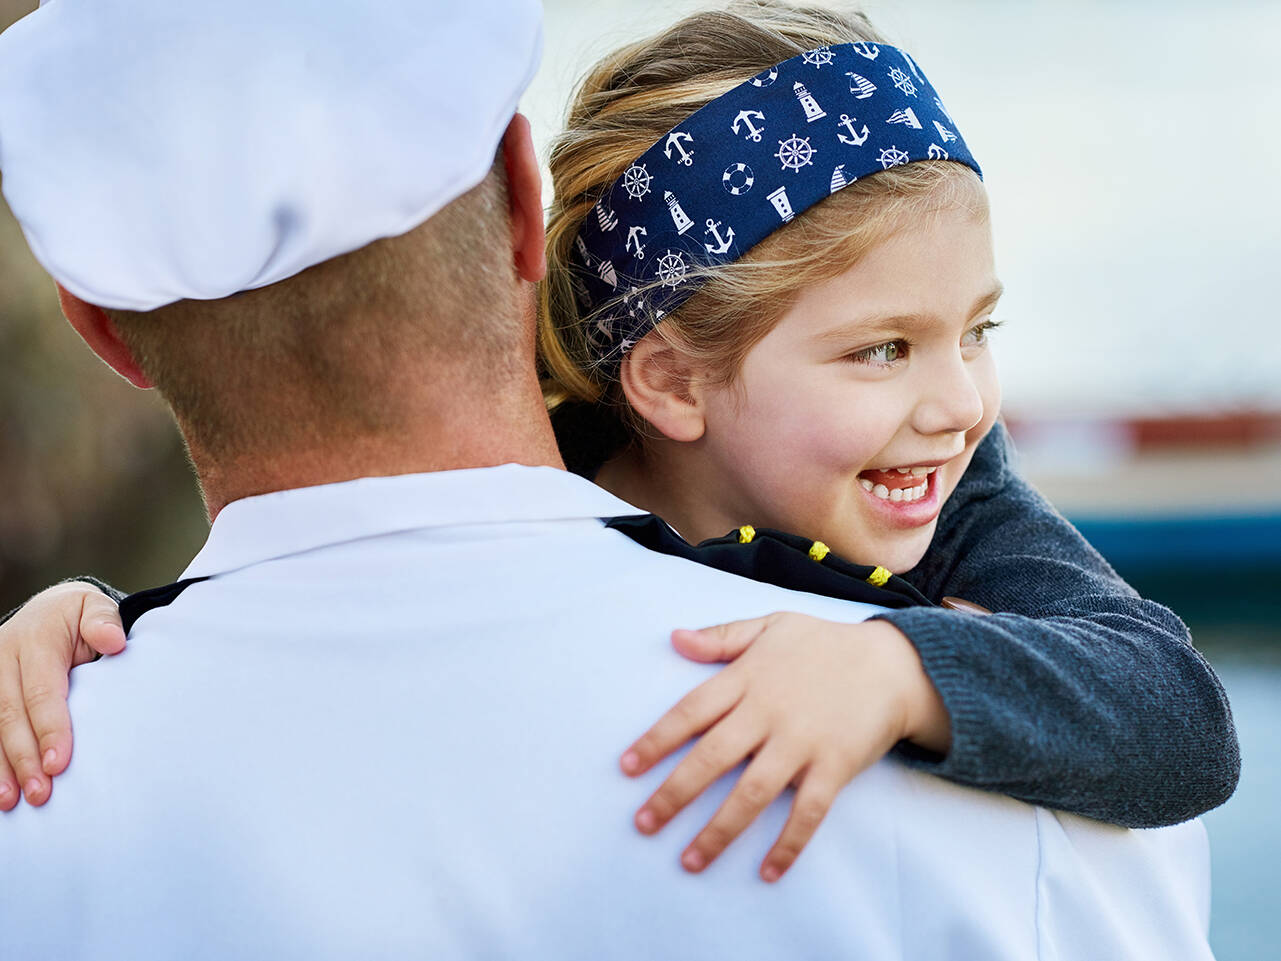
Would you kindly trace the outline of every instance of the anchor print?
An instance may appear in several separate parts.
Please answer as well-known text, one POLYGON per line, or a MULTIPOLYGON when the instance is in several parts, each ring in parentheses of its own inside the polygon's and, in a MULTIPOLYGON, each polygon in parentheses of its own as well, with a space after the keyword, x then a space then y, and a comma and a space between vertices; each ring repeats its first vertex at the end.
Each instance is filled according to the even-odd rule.
POLYGON ((750 118, 754 117, 763 122, 765 118, 764 114, 758 110, 744 109, 739 112, 732 123, 732 132, 736 134, 740 133, 740 124, 745 124, 747 129, 747 138, 754 142, 760 142, 762 138, 763 128, 756 127, 750 118))
POLYGON ((925 81, 916 64, 907 52, 901 50, 898 51, 911 70, 918 80, 924 83, 925 81))
POLYGON ((861 41, 852 45, 855 52, 867 59, 871 60, 875 60, 879 54, 879 47, 874 44, 870 44, 865 41, 861 41))
POLYGON ((667 136, 663 154, 669 159, 673 159, 673 148, 679 155, 678 162, 686 166, 693 166, 693 153, 685 149, 682 141, 692 143, 693 139, 692 135, 681 131, 673 131, 667 136))
POLYGON ((843 143, 848 145, 861 146, 865 143, 869 136, 869 131, 866 124, 863 125, 861 135, 855 129, 853 125, 857 118, 853 118, 846 114, 842 114, 840 118, 840 125, 844 126, 849 132, 849 137, 838 133, 838 139, 843 143))
POLYGON ((723 239, 718 229, 723 224, 710 218, 706 222, 706 229, 705 233, 710 234, 716 243, 715 244, 705 243, 704 245, 708 253, 715 254, 722 254, 728 251, 736 234, 731 226, 723 239))
POLYGON ((629 229, 625 250, 633 250, 635 258, 639 260, 644 260, 644 247, 641 242, 641 238, 647 235, 647 229, 642 226, 634 226, 629 229))

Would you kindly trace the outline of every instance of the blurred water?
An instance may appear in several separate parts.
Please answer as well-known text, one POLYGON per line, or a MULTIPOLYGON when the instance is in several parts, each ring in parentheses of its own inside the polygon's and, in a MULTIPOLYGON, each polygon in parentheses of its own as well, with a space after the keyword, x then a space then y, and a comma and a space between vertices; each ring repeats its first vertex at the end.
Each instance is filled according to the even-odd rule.
POLYGON ((1213 627, 1196 633, 1210 640, 1209 653, 1229 693, 1241 743, 1243 759, 1241 783, 1235 796, 1221 808, 1206 815, 1205 822, 1210 836, 1213 878, 1211 940, 1220 961, 1270 961, 1281 954, 1281 889, 1277 877, 1277 865, 1281 863, 1281 819, 1278 815, 1278 801, 1281 797, 1281 741, 1276 736, 1281 720, 1281 630, 1265 631, 1260 627, 1256 642, 1215 645, 1213 627))
MULTIPOLYGON (((1021 414, 1080 412, 1127 413, 1240 406, 1281 407, 1281 348, 1273 269, 1281 259, 1281 71, 1276 71, 1276 38, 1281 35, 1281 3, 1238 0, 1214 4, 1144 0, 1057 2, 1017 0, 875 0, 863 4, 882 31, 909 49, 942 94, 984 169, 993 207, 998 263, 1008 293, 999 314, 1009 322, 996 337, 1008 408, 1021 414)), ((544 142, 561 122, 569 89, 586 66, 604 53, 708 4, 677 0, 547 0, 546 63, 525 104, 544 142)))

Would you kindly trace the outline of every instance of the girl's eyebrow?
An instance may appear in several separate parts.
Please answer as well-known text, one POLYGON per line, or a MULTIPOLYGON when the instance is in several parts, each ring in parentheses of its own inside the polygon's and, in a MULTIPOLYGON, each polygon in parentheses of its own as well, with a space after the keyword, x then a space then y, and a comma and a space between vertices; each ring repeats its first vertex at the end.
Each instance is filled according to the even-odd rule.
MULTIPOLYGON (((868 316, 818 334, 815 339, 821 342, 848 340, 850 336, 865 333, 868 328, 909 328, 925 326, 933 322, 933 317, 917 314, 885 314, 868 316)), ((998 280, 994 286, 976 300, 966 319, 971 320, 994 307, 1004 293, 1004 286, 998 280)))

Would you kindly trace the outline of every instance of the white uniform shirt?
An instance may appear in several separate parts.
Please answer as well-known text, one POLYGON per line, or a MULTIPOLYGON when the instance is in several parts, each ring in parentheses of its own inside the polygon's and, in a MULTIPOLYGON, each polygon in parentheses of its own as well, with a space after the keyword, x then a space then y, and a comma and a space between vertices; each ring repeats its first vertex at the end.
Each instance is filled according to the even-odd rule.
POLYGON ((670 649, 669 631, 788 609, 856 621, 872 608, 776 589, 644 550, 596 519, 635 510, 581 479, 557 470, 510 467, 369 479, 252 497, 225 507, 186 576, 214 575, 138 621, 125 654, 75 672, 71 702, 77 739, 75 759, 44 809, 21 808, 0 821, 0 958, 25 959, 649 959, 1015 959, 1208 958, 1208 854, 1199 822, 1161 831, 1127 831, 956 786, 885 760, 848 785, 791 873, 773 887, 757 879, 758 864, 785 821, 790 798, 780 799, 701 877, 684 873, 677 858, 734 783, 728 776, 653 839, 637 834, 631 816, 673 764, 632 781, 618 773, 620 751, 714 668, 685 661, 670 649))

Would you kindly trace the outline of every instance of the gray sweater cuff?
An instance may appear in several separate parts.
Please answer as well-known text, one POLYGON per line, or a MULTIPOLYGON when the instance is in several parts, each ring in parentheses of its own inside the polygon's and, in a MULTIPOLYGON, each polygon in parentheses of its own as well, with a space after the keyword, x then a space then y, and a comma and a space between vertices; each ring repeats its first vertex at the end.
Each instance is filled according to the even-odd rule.
MULTIPOLYGON (((82 575, 65 579, 58 583, 72 583, 79 582, 86 583, 97 588, 118 604, 127 595, 102 581, 89 575, 82 575)), ((0 625, 6 623, 24 607, 26 601, 0 618, 0 625)))
POLYGON ((963 663, 963 645, 957 643, 957 634, 964 620, 976 616, 939 608, 915 607, 876 615, 873 619, 886 620, 906 635, 918 652, 926 673, 940 694, 950 718, 951 746, 947 755, 942 755, 903 741, 893 750, 897 757, 909 765, 952 780, 977 786, 981 785, 992 768, 994 759, 983 756, 979 747, 986 739, 991 719, 984 716, 984 706, 975 691, 975 665, 963 663))

